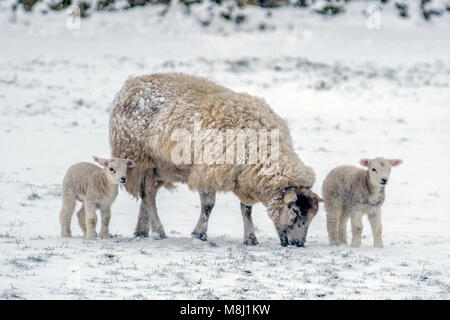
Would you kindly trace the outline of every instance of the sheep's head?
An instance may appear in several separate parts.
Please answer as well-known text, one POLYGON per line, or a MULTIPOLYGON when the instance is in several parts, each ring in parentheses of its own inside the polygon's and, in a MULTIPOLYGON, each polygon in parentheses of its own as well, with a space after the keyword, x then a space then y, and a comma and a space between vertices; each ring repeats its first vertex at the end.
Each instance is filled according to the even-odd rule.
POLYGON ((399 159, 392 159, 376 158, 374 159, 361 159, 360 164, 368 168, 368 174, 369 180, 372 185, 384 187, 387 183, 390 176, 391 168, 400 165, 403 161, 399 159))
POLYGON ((307 188, 296 188, 292 187, 283 191, 282 198, 284 199, 280 209, 271 216, 279 235, 282 246, 293 245, 300 247, 303 247, 305 242, 309 226, 312 220, 318 211, 319 201, 321 201, 320 197, 307 188))
POLYGON ((105 159, 95 156, 92 158, 104 168, 105 174, 109 182, 110 183, 116 185, 124 185, 127 180, 127 168, 132 168, 135 166, 135 162, 133 160, 129 159, 114 158, 110 159, 105 159))

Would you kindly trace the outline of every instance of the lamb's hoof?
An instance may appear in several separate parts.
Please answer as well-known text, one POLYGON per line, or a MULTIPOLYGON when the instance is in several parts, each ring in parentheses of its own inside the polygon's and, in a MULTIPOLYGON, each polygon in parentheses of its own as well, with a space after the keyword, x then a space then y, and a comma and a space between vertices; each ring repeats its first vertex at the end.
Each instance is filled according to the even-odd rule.
POLYGON ((385 246, 382 244, 375 244, 374 247, 377 248, 382 248, 385 246))
POLYGON ((109 239, 113 237, 110 233, 104 233, 106 234, 102 234, 98 235, 101 237, 99 238, 105 239, 109 239))
POLYGON ((202 241, 207 241, 207 234, 203 232, 192 231, 194 232, 191 233, 192 237, 196 238, 202 241))
POLYGON ((153 232, 151 235, 152 239, 157 240, 161 240, 167 238, 167 236, 166 236, 165 232, 161 232, 159 233, 157 232, 153 232))
POLYGON ((135 231, 134 233, 134 237, 138 238, 139 237, 143 238, 145 237, 149 237, 149 231, 135 231))
POLYGON ((61 235, 62 238, 70 238, 71 237, 71 233, 67 232, 62 232, 61 235))
POLYGON ((86 240, 95 240, 97 236, 96 234, 87 234, 85 237, 86 240))
POLYGON ((244 245, 257 245, 259 244, 255 235, 253 234, 251 234, 248 238, 244 240, 244 245))

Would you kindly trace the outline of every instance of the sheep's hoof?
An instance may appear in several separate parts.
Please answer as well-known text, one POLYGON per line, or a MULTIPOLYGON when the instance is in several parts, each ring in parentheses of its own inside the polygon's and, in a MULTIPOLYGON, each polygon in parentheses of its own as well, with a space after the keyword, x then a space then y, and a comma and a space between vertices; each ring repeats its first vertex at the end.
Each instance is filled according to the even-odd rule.
POLYGON ((249 238, 244 240, 244 245, 257 245, 259 244, 255 235, 253 234, 252 234, 248 237, 249 238))
POLYGON ((198 239, 202 241, 207 241, 207 234, 203 232, 201 232, 193 231, 191 234, 193 237, 198 239))
POLYGON ((62 232, 61 235, 62 238, 70 238, 71 237, 71 233, 69 232, 62 232))
POLYGON ((161 240, 167 238, 167 236, 166 236, 164 231, 159 233, 157 232, 152 232, 152 234, 151 235, 154 240, 161 240))
POLYGON ((102 234, 98 235, 101 237, 99 238, 105 239, 109 239, 113 237, 110 233, 104 233, 106 234, 102 234))
POLYGON ((86 235, 85 239, 88 240, 95 240, 97 236, 96 234, 88 234, 90 235, 86 235))
POLYGON ((139 237, 149 237, 149 231, 135 231, 134 233, 134 237, 138 238, 139 237))
POLYGON ((377 248, 383 248, 384 246, 382 243, 380 244, 375 244, 374 247, 377 248))

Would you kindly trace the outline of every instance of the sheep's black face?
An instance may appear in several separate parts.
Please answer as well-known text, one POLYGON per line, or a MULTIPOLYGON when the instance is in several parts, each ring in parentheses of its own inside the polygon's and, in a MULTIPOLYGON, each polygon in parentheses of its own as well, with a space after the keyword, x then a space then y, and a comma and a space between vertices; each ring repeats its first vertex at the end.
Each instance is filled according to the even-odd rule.
POLYGON ((305 242, 309 226, 311 222, 318 210, 319 197, 307 188, 299 188, 297 189, 291 188, 285 192, 284 197, 285 207, 282 208, 278 217, 275 222, 282 246, 292 245, 300 247, 303 247, 305 242))

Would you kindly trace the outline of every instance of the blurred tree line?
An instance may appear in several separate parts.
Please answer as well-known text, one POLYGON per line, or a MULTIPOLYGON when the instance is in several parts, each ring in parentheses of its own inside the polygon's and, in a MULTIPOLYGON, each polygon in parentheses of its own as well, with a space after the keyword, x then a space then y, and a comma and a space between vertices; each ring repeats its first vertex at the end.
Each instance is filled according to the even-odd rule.
MULTIPOLYGON (((81 17, 87 17, 95 11, 114 10, 124 10, 136 7, 150 5, 165 5, 168 9, 171 4, 178 2, 189 10, 190 6, 207 3, 211 3, 220 6, 224 9, 221 13, 222 18, 238 24, 246 20, 244 13, 236 13, 239 9, 243 9, 248 6, 256 6, 264 8, 273 8, 289 6, 295 8, 310 8, 314 13, 331 16, 338 15, 345 12, 346 7, 351 0, 13 0, 12 9, 15 12, 20 6, 26 11, 32 11, 37 3, 45 3, 47 10, 64 10, 73 5, 78 6, 81 17)), ((400 18, 408 18, 411 14, 411 8, 419 8, 421 17, 426 20, 431 20, 433 16, 438 16, 450 12, 450 0, 381 0, 369 1, 366 2, 379 3, 382 9, 382 6, 391 2, 394 4, 400 18), (414 6, 410 5, 414 2, 414 6)))

